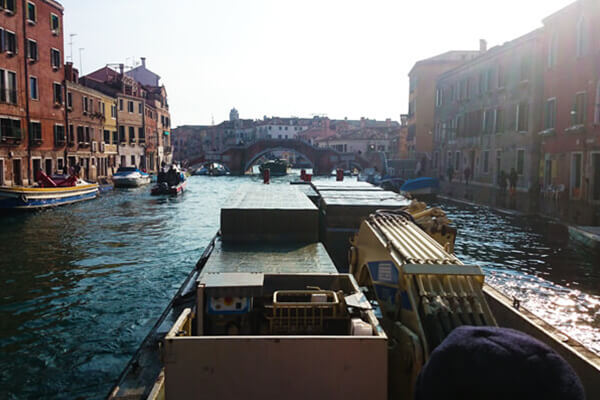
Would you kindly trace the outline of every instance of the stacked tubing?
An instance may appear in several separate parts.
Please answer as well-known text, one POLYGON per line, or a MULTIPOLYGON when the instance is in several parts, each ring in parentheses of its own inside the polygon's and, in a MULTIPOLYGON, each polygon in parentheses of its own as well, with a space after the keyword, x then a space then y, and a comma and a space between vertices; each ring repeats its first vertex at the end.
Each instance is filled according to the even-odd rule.
MULTIPOLYGON (((493 321, 488 321, 484 313, 481 302, 482 294, 478 284, 473 282, 472 276, 448 275, 414 275, 421 302, 420 307, 426 335, 431 349, 439 345, 454 328, 464 325, 472 325, 476 326, 493 325, 493 321)), ((393 247, 409 264, 436 265, 464 265, 454 256, 447 253, 441 245, 424 232, 405 215, 401 214, 385 212, 378 212, 370 217, 369 222, 376 229, 388 240, 388 246, 393 247)))

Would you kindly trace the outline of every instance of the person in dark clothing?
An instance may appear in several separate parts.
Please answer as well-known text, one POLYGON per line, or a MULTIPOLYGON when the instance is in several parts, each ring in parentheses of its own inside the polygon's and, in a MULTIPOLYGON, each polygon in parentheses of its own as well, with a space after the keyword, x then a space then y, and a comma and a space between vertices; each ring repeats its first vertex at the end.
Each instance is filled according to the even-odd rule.
POLYGON ((468 185, 471 177, 471 171, 469 166, 466 166, 464 170, 464 176, 466 184, 467 185, 468 185))
POLYGON ((510 191, 511 195, 514 195, 516 191, 516 187, 518 179, 518 175, 515 169, 513 168, 512 168, 508 177, 510 186, 510 191))
POLYGON ((432 352, 428 361, 421 371, 415 386, 415 400, 529 400, 533 399, 556 400, 586 400, 582 383, 573 369, 560 355, 543 343, 521 332, 507 328, 462 326, 452 331, 444 341, 432 352))
POLYGON ((454 170, 452 166, 450 165, 447 170, 448 181, 451 183, 453 178, 454 172, 454 170))
POLYGON ((499 172, 498 179, 498 184, 502 193, 503 193, 506 191, 507 183, 507 176, 505 171, 503 170, 499 172))

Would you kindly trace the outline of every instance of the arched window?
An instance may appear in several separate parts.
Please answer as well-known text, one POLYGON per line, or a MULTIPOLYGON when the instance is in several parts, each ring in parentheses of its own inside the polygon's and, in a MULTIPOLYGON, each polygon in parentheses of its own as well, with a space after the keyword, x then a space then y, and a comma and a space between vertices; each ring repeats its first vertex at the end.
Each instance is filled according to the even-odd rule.
POLYGON ((577 28, 577 44, 576 42, 577 57, 581 57, 584 56, 585 52, 586 37, 585 36, 585 19, 582 15, 578 21, 577 28))

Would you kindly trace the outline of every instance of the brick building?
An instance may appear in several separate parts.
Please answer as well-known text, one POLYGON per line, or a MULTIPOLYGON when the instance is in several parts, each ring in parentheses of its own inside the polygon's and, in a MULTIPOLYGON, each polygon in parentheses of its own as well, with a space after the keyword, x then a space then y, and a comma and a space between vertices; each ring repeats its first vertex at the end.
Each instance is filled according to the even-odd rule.
POLYGON ((440 75, 437 81, 435 109, 435 123, 433 133, 433 154, 431 166, 432 175, 446 177, 451 170, 456 180, 463 180, 467 169, 473 184, 484 186, 497 186, 501 170, 507 175, 514 169, 518 175, 517 187, 524 191, 538 188, 539 140, 537 133, 540 129, 543 86, 542 63, 542 30, 537 30, 515 40, 493 48, 451 70, 440 75))
POLYGON ((477 56, 486 50, 484 41, 482 41, 480 51, 450 51, 434 57, 419 61, 415 64, 409 73, 409 101, 407 146, 410 158, 425 156, 427 160, 432 160, 434 120, 436 97, 436 82, 438 77, 445 72, 451 70, 477 56))
POLYGON ((543 126, 539 133, 542 138, 542 164, 543 186, 547 189, 554 187, 564 189, 561 195, 572 200, 590 202, 597 205, 600 201, 600 3, 595 0, 579 0, 560 10, 544 20, 544 104, 543 126))
POLYGON ((5 1, 0 4, 0 34, 2 38, 0 49, 0 147, 0 185, 32 184, 37 170, 44 169, 48 174, 63 166, 66 142, 65 137, 64 77, 63 62, 63 7, 57 2, 50 0, 32 0, 27 2, 15 1, 5 1))

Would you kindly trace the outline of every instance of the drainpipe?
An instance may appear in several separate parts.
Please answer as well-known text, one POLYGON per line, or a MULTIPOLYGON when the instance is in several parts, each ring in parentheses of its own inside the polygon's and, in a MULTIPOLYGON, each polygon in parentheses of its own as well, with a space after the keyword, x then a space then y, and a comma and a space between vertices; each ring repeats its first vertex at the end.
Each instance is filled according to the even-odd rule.
POLYGON ((21 0, 22 17, 23 31, 23 41, 24 45, 23 50, 24 67, 25 77, 25 98, 26 120, 27 144, 28 164, 27 173, 28 179, 28 183, 31 184, 32 176, 32 168, 31 141, 29 129, 30 127, 30 119, 29 96, 29 74, 28 70, 27 47, 28 44, 27 39, 27 9, 25 0, 21 0))
POLYGON ((64 128, 65 136, 63 168, 67 167, 68 172, 68 160, 69 156, 68 153, 69 133, 68 100, 68 91, 66 75, 66 68, 64 68, 65 78, 63 81, 64 87, 64 92, 65 114, 65 130, 64 128))

